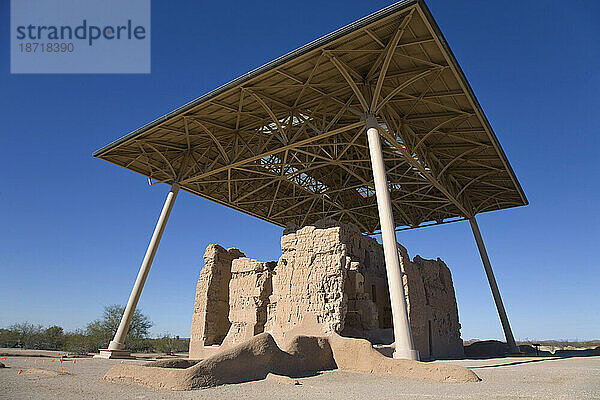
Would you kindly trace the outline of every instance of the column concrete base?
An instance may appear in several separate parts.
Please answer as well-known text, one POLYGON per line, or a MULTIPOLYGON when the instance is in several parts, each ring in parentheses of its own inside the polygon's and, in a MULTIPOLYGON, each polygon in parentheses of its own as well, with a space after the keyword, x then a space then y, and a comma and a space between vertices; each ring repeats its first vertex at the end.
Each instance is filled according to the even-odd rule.
POLYGON ((103 349, 99 349, 99 354, 93 356, 95 357, 92 358, 114 359, 135 359, 135 357, 131 355, 131 352, 127 350, 119 350, 103 349))
POLYGON ((418 361, 420 360, 419 352, 416 350, 404 349, 406 350, 395 350, 393 353, 392 357, 395 359, 406 359, 418 361))

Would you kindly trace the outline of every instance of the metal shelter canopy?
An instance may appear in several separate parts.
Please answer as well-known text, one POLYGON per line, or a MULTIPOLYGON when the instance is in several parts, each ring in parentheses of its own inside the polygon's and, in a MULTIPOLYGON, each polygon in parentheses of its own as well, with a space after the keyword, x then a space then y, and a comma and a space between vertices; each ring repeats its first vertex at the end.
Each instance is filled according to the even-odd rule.
POLYGON ((465 77, 426 5, 421 0, 409 0, 394 4, 291 52, 193 101, 95 152, 94 156, 145 175, 155 183, 179 183, 181 189, 281 226, 291 223, 303 225, 328 217, 357 225, 366 234, 380 229, 364 116, 373 113, 377 118, 396 227, 407 229, 472 217, 477 213, 526 205, 527 199, 494 133, 465 77))

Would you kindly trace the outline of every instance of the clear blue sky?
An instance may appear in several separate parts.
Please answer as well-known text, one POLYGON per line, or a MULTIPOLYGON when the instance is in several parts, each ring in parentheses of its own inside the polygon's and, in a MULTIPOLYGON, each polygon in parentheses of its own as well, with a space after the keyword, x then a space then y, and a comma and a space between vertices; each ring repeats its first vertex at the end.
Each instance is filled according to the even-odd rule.
MULTIPOLYGON (((152 6, 152 73, 148 75, 9 75, 9 1, 0 1, 0 169, 3 173, 0 191, 0 327, 21 321, 60 325, 73 330, 100 316, 105 304, 125 303, 168 188, 164 185, 149 187, 142 176, 92 157, 92 151, 224 83, 283 54, 387 5, 385 1, 222 2, 194 1, 153 1, 152 6)), ((516 338, 600 338, 600 273, 598 251, 600 243, 598 97, 600 90, 599 2, 591 1, 517 1, 456 1, 432 0, 427 2, 475 91, 512 164, 531 204, 527 207, 480 215, 480 223, 516 338)), ((155 323, 152 333, 189 336, 195 288, 204 249, 210 242, 240 248, 250 257, 266 261, 278 259, 280 228, 183 192, 178 199, 139 304, 155 323)), ((408 248, 411 256, 440 257, 452 268, 464 338, 502 338, 500 325, 468 223, 464 222, 398 233, 398 240, 408 248)))

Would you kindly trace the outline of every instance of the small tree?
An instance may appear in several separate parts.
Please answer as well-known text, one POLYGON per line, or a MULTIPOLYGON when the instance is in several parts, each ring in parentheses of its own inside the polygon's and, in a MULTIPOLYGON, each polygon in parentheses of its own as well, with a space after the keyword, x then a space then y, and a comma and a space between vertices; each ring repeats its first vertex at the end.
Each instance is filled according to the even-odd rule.
MULTIPOLYGON (((103 317, 88 324, 86 328, 86 334, 91 345, 96 350, 99 348, 106 348, 117 330, 124 312, 125 307, 118 305, 110 305, 105 307, 103 317)), ((149 331, 153 324, 150 320, 148 316, 144 315, 140 309, 136 309, 133 315, 125 343, 126 347, 132 350, 141 350, 145 345, 143 339, 148 335, 149 331)))
POLYGON ((0 329, 0 347, 7 347, 11 348, 17 346, 19 343, 19 337, 17 333, 9 329, 0 329))
POLYGON ((59 326, 51 326, 44 331, 43 336, 43 348, 50 350, 58 350, 62 349, 64 343, 65 337, 63 328, 59 326))
POLYGON ((16 345, 23 348, 34 349, 42 348, 41 347, 43 328, 41 325, 35 325, 25 322, 9 325, 9 330, 15 333, 18 343, 16 345))

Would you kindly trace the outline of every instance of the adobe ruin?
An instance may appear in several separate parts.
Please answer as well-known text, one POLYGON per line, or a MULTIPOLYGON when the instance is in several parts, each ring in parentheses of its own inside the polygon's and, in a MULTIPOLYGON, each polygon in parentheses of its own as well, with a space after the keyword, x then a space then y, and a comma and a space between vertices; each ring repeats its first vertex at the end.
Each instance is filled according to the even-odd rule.
MULTIPOLYGON (((382 246, 373 238, 363 235, 357 227, 330 220, 322 220, 310 226, 301 227, 290 226, 285 230, 281 240, 282 255, 277 262, 262 262, 248 258, 238 249, 227 249, 215 244, 209 245, 204 255, 204 265, 198 281, 190 344, 190 358, 204 358, 222 349, 229 348, 263 332, 268 332, 279 342, 284 342, 298 334, 320 336, 337 333, 343 336, 369 339, 373 344, 390 344, 393 340, 391 311, 382 246)), ((405 248, 399 245, 401 266, 404 273, 404 284, 413 339, 422 359, 462 357, 463 351, 456 300, 450 270, 442 260, 425 260, 418 256, 411 261, 405 248)))

